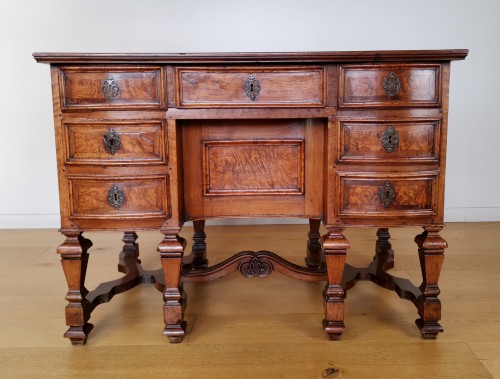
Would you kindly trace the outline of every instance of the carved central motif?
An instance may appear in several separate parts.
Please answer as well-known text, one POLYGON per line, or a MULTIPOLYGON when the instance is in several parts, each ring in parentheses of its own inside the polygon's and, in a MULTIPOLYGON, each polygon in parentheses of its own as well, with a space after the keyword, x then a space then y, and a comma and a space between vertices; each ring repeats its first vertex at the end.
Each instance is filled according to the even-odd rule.
POLYGON ((260 259, 257 255, 250 260, 242 262, 239 266, 239 270, 243 276, 248 278, 255 277, 266 277, 270 275, 273 270, 273 267, 271 263, 260 259))

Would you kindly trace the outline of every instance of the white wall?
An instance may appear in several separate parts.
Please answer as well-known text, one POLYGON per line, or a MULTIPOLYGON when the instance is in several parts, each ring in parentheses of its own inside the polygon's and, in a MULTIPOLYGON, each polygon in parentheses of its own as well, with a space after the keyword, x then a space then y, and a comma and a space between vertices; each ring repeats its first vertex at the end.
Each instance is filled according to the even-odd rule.
POLYGON ((171 52, 348 50, 469 48, 470 54, 466 61, 453 62, 451 79, 446 202, 447 221, 500 220, 500 119, 497 115, 499 109, 500 67, 500 2, 493 0, 429 0, 413 1, 391 0, 307 0, 256 0, 248 1, 226 0, 141 0, 24 0, 10 1, 2 0, 0 6, 0 70, 2 77, 0 84, 0 228, 23 227, 57 227, 59 223, 55 152, 48 66, 35 63, 31 56, 34 51, 89 52, 171 52))

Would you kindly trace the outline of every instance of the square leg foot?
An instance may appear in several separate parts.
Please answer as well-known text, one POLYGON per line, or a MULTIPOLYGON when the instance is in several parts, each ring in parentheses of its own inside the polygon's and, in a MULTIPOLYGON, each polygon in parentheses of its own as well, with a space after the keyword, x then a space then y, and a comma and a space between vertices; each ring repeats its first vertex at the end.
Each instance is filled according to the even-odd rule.
POLYGON ((441 325, 436 321, 425 321, 420 318, 415 321, 415 322, 418 328, 419 328, 424 339, 436 339, 438 334, 438 333, 443 332, 443 329, 441 325))
POLYGON ((187 322, 183 321, 181 324, 167 325, 165 327, 163 331, 163 335, 165 335, 168 339, 170 343, 180 343, 185 335, 185 331, 187 326, 187 322))
POLYGON ((329 340, 339 340, 341 335, 346 330, 345 325, 343 321, 329 321, 325 319, 323 321, 323 326, 325 333, 326 333, 329 340))
POLYGON ((65 332, 64 336, 65 338, 69 338, 73 346, 74 345, 83 345, 87 342, 88 335, 93 328, 93 324, 88 323, 83 326, 84 327, 76 326, 70 326, 68 330, 65 332))

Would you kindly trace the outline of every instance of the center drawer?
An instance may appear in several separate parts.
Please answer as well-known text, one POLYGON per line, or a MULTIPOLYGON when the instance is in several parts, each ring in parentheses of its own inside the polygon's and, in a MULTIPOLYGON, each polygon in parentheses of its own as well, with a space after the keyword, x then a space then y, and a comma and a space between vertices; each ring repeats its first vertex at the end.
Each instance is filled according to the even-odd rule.
POLYGON ((176 106, 180 108, 235 107, 322 107, 326 106, 326 76, 324 67, 308 67, 192 67, 186 68, 176 67, 176 79, 177 83, 176 106))

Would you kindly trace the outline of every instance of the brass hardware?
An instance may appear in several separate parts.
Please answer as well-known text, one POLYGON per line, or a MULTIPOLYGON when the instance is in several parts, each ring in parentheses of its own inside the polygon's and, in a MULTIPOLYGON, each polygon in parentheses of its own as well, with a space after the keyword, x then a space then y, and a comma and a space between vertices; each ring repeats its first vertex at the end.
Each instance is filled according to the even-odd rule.
POLYGON ((379 197, 382 203, 387 210, 395 201, 396 195, 395 186, 389 181, 387 181, 380 187, 379 192, 379 197))
POLYGON ((252 74, 245 80, 244 85, 244 91, 247 96, 248 96, 253 102, 259 94, 261 89, 259 81, 256 79, 255 75, 252 74))
POLYGON ((125 200, 124 192, 123 191, 117 184, 113 184, 109 190, 108 193, 108 202, 111 206, 117 210, 122 206, 125 200))
POLYGON ((118 83, 110 74, 107 79, 104 79, 102 87, 102 90, 106 98, 111 102, 119 95, 119 91, 120 91, 118 83))
POLYGON ((393 72, 391 72, 388 76, 384 78, 383 83, 383 88, 385 92, 388 96, 392 97, 396 96, 399 92, 401 88, 401 82, 398 76, 393 72))
POLYGON ((389 153, 394 152, 399 145, 399 137, 397 132, 394 128, 390 127, 389 127, 382 133, 381 142, 381 143, 384 149, 389 153))
POLYGON ((104 134, 103 139, 104 146, 106 150, 107 151, 111 154, 113 155, 120 149, 121 145, 120 135, 112 128, 110 128, 107 133, 104 134))

